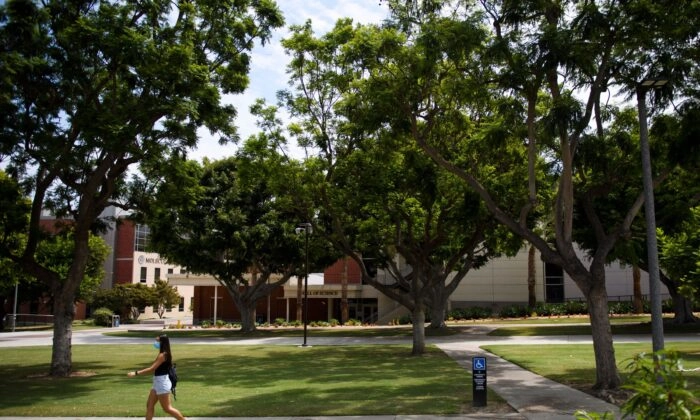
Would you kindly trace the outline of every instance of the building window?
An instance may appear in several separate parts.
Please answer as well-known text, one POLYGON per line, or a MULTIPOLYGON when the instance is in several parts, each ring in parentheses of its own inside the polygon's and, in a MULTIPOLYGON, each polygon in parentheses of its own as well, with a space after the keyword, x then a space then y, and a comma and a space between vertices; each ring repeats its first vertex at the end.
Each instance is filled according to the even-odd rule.
POLYGON ((174 272, 173 268, 168 268, 167 272, 169 275, 174 273, 174 272))
POLYGON ((564 277, 562 268, 553 264, 545 263, 545 301, 548 303, 559 303, 564 302, 565 298, 564 293, 564 277))
POLYGON ((137 224, 135 228, 135 237, 134 250, 138 252, 146 252, 147 248, 147 244, 148 238, 150 232, 149 227, 145 225, 137 224))
POLYGON ((184 299, 185 298, 181 297, 179 303, 178 310, 181 312, 185 311, 184 310, 184 299))
POLYGON ((159 268, 155 268, 154 276, 154 280, 162 280, 160 276, 161 276, 161 269, 159 268))
POLYGON ((142 283, 146 283, 147 281, 147 267, 141 267, 140 270, 140 282, 142 283))

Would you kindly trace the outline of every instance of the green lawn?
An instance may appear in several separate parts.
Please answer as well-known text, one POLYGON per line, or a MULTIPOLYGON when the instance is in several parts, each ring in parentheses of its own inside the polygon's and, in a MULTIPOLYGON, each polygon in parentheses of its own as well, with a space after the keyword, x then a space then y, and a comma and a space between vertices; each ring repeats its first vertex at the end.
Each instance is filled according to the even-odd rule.
MULTIPOLYGON (((214 338, 239 339, 274 337, 303 337, 303 328, 268 328, 259 328, 251 333, 242 333, 239 328, 175 329, 166 329, 161 331, 171 337, 190 338, 214 338)), ((398 326, 396 327, 348 327, 308 328, 307 333, 308 337, 408 337, 412 336, 412 326, 398 326)), ((139 325, 127 326, 128 330, 120 330, 106 333, 106 335, 118 337, 146 337, 150 338, 161 332, 160 330, 146 329, 139 329, 139 325)), ((443 330, 436 330, 426 329, 426 336, 449 336, 459 333, 463 327, 453 326, 443 330)))
MULTIPOLYGON (((373 346, 316 346, 307 348, 281 346, 178 345, 174 350, 180 378, 176 406, 187 416, 273 416, 415 414, 457 414, 471 404, 471 377, 456 362, 434 347, 429 347, 423 357, 411 357, 409 345, 373 346)), ((150 388, 150 376, 127 378, 126 372, 151 364, 156 352, 148 345, 73 346, 74 372, 87 372, 91 375, 62 379, 52 379, 42 376, 48 371, 51 347, 13 348, 0 349, 0 416, 143 416, 146 396, 150 388)), ((489 393, 489 404, 503 402, 498 397, 489 393)), ((157 416, 165 414, 158 407, 157 416)))
MULTIPOLYGON (((591 345, 580 345, 558 344, 549 345, 544 348, 540 345, 488 345, 483 348, 526 369, 561 383, 575 386, 579 388, 591 388, 595 381, 595 364, 593 350, 591 345)), ((651 353, 651 343, 642 344, 638 343, 622 343, 614 345, 618 367, 624 380, 628 372, 626 368, 633 357, 642 352, 651 353)), ((700 368, 700 345, 696 342, 666 342, 665 349, 678 351, 686 369, 700 368)), ((689 385, 688 389, 697 391, 700 387, 700 370, 684 373, 689 385)))
MULTIPOLYGON (((493 331, 488 335, 495 336, 550 336, 573 335, 591 335, 591 326, 587 323, 585 324, 559 325, 553 324, 503 326, 493 331)), ((650 322, 638 322, 636 323, 613 323, 611 327, 613 334, 651 334, 651 326, 650 322)), ((664 334, 669 335, 680 333, 696 333, 700 332, 700 324, 689 324, 677 325, 667 321, 664 325, 664 334)))

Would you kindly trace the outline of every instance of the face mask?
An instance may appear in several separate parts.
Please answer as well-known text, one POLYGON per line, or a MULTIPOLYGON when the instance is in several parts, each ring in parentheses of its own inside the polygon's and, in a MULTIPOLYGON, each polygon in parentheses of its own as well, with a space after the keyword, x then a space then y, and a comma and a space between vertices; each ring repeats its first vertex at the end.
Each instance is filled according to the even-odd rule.
POLYGON ((157 341, 153 343, 153 346, 154 348, 159 350, 160 348, 160 342, 157 341))

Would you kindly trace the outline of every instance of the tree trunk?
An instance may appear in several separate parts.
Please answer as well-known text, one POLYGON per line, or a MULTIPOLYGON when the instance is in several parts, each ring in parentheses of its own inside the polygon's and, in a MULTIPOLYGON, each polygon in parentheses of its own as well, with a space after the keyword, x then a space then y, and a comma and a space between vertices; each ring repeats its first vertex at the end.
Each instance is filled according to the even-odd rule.
POLYGON ((72 371, 72 322, 74 318, 75 310, 73 303, 74 299, 66 298, 56 298, 54 294, 53 307, 54 322, 53 331, 53 342, 50 375, 56 377, 66 377, 70 375, 72 371))
POLYGON ((694 316, 693 309, 693 305, 691 301, 681 295, 679 295, 673 298, 675 316, 673 323, 678 324, 694 323, 698 322, 698 318, 694 316))
POLYGON ((662 273, 660 279, 667 288, 672 299, 674 308, 674 323, 677 324, 693 323, 698 322, 698 318, 694 316, 692 302, 678 292, 678 284, 674 281, 662 273))
POLYGON ((242 300, 239 304, 239 309, 241 316, 241 332, 248 333, 256 331, 255 316, 255 310, 256 304, 255 302, 251 303, 247 301, 242 300))
POLYGON ((0 332, 2 332, 3 331, 5 327, 4 322, 5 317, 8 313, 5 308, 5 304, 10 301, 9 296, 0 295, 0 332))
POLYGON ((621 380, 617 368, 611 328, 609 319, 607 295, 603 280, 602 285, 594 285, 588 294, 587 299, 589 310, 590 320, 596 365, 596 382, 593 389, 600 390, 616 389, 620 386, 621 380))
POLYGON ((531 311, 535 308, 537 302, 536 299, 536 263, 535 259, 536 255, 536 247, 531 244, 529 248, 528 255, 528 276, 527 280, 528 288, 528 306, 531 311))
POLYGON ((416 304, 412 313, 412 320, 413 342, 412 355, 420 355, 424 354, 425 348, 425 311, 422 306, 423 305, 416 304))
POLYGON ((446 319, 446 301, 442 299, 434 301, 431 308, 431 322, 429 328, 432 329, 441 329, 446 328, 445 317, 446 319))
POLYGON ((441 282, 436 282, 430 287, 429 294, 430 298, 428 303, 430 314, 430 322, 429 329, 441 329, 446 328, 445 320, 447 311, 447 303, 448 299, 447 294, 447 290, 445 289, 444 282, 440 281, 441 282))
POLYGON ((640 269, 637 265, 633 265, 633 294, 634 292, 633 301, 633 310, 635 314, 639 314, 643 313, 643 304, 641 288, 641 274, 640 269))
POLYGON ((84 276, 88 258, 89 248, 88 242, 89 234, 88 230, 89 224, 85 222, 78 222, 74 234, 74 241, 73 260, 66 278, 62 280, 56 276, 47 282, 51 285, 53 301, 54 327, 51 368, 50 375, 56 377, 66 377, 70 375, 72 370, 72 324, 75 314, 75 303, 78 290, 84 276))

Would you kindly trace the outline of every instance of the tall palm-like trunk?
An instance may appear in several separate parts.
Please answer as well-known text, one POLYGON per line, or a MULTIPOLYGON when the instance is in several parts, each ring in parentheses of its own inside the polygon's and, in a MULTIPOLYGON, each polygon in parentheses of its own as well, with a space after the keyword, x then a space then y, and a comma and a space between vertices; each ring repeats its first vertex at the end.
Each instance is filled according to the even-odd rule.
POLYGON ((527 279, 528 289, 528 306, 530 310, 534 309, 537 303, 536 298, 536 247, 531 244, 528 251, 528 275, 527 279))
POLYGON ((641 288, 641 272, 639 267, 635 264, 633 267, 633 311, 635 314, 639 314, 643 313, 643 304, 641 288))

